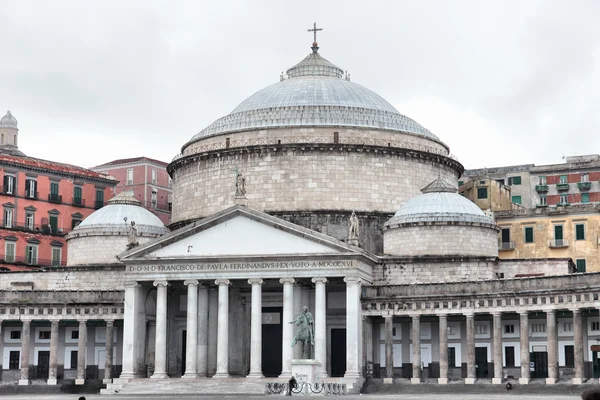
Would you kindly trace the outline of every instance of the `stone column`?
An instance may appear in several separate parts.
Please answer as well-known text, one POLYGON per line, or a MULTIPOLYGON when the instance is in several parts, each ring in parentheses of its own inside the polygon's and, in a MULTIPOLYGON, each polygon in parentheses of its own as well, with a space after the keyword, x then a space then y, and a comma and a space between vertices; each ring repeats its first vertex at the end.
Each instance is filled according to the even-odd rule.
POLYGON ((556 314, 555 310, 546 310, 547 321, 546 332, 547 333, 548 363, 548 378, 546 378, 546 384, 556 384, 558 377, 558 361, 557 357, 558 349, 557 330, 556 319, 556 314))
POLYGON ((502 332, 501 313, 499 312, 492 313, 493 319, 493 352, 494 374, 492 380, 492 384, 501 384, 503 377, 503 363, 502 340, 502 332))
POLYGON ((151 378, 156 379, 160 379, 167 378, 166 368, 167 346, 167 290, 168 282, 164 280, 160 281, 154 281, 154 285, 157 289, 156 320, 155 347, 155 367, 154 372, 151 378))
POLYGON ((321 377, 326 379, 327 375, 327 353, 326 344, 327 340, 326 317, 326 285, 327 279, 320 277, 318 278, 313 278, 312 281, 315 285, 315 353, 314 357, 317 361, 321 361, 323 363, 321 377))
POLYGON ((521 384, 529 384, 530 376, 529 364, 530 360, 529 343, 529 334, 528 311, 519 311, 520 319, 520 345, 521 377, 518 382, 521 384))
POLYGON ((438 316, 439 318, 439 356, 440 376, 438 379, 438 384, 448 384, 448 347, 447 324, 447 315, 442 314, 438 316))
POLYGON ((229 346, 229 331, 228 327, 229 317, 229 291, 230 281, 225 279, 219 279, 214 282, 218 287, 218 316, 217 359, 217 370, 213 378, 228 378, 229 376, 228 368, 229 346))
POLYGON ((416 384, 421 383, 421 363, 420 328, 420 315, 412 315, 412 374, 411 383, 416 384))
POLYGON ((584 375, 584 365, 583 342, 583 337, 582 322, 581 309, 573 309, 573 321, 574 343, 574 355, 575 371, 575 375, 573 379, 573 384, 582 384, 583 379, 584 375))
POLYGON ((360 301, 360 288, 361 284, 359 279, 355 277, 347 277, 343 279, 346 283, 346 337, 347 355, 346 370, 344 378, 349 379, 357 379, 361 377, 361 372, 359 369, 360 347, 360 332, 362 329, 360 326, 361 316, 360 301))
POLYGON ((136 333, 139 327, 137 322, 138 312, 138 298, 141 285, 134 281, 124 282, 124 310, 123 333, 123 346, 122 371, 120 375, 120 379, 132 379, 137 375, 136 333))
POLYGON ((200 284, 198 290, 198 298, 197 307, 198 311, 197 316, 198 331, 197 342, 197 371, 199 376, 204 377, 208 375, 208 312, 209 308, 208 297, 208 289, 206 285, 200 284))
POLYGON ((106 320, 105 343, 105 361, 104 376, 103 383, 105 384, 112 383, 112 375, 113 357, 113 353, 114 345, 113 347, 114 337, 114 320, 106 320))
MULTIPOLYGON (((293 311, 292 315, 295 317, 299 315, 302 311, 302 307, 305 306, 309 307, 309 304, 303 304, 302 299, 302 288, 299 284, 295 284, 293 290, 293 311)), ((293 354, 292 359, 300 359, 303 357, 302 348, 301 346, 294 346, 292 349, 293 354)), ((315 354, 311 354, 311 358, 315 358, 315 354)))
POLYGON ((78 343, 77 366, 77 378, 75 382, 76 385, 83 385, 85 382, 86 362, 87 338, 87 320, 79 320, 78 343))
POLYGON ((467 376, 465 380, 465 384, 474 384, 476 377, 475 354, 475 325, 474 314, 466 314, 466 327, 467 349, 467 376))
POLYGON ((197 357, 198 351, 197 347, 198 331, 198 286, 199 282, 196 280, 185 280, 184 285, 188 286, 187 295, 186 341, 186 359, 185 372, 182 378, 189 379, 189 378, 194 379, 198 377, 197 368, 197 357))
POLYGON ((283 323, 282 354, 282 371, 279 377, 286 378, 291 377, 291 362, 293 354, 292 344, 294 333, 294 325, 288 323, 294 320, 293 311, 293 285, 295 281, 293 278, 283 278, 279 280, 283 285, 283 318, 282 325, 283 323))
POLYGON ((50 346, 49 374, 48 376, 47 385, 57 385, 57 374, 58 362, 57 364, 59 333, 59 321, 54 319, 51 323, 50 346))
POLYGON ((248 283, 252 285, 251 306, 251 329, 250 360, 250 371, 247 377, 250 378, 263 378, 262 367, 262 288, 263 280, 258 278, 248 279, 248 283))
POLYGON ((367 369, 370 363, 371 379, 373 376, 373 319, 368 316, 363 316, 363 325, 364 323, 363 338, 364 343, 363 350, 363 367, 365 371, 365 379, 368 375, 367 369))
POLYGON ((21 358, 20 379, 18 383, 20 385, 29 385, 30 344, 31 334, 30 330, 31 326, 31 321, 27 320, 22 320, 21 345, 21 352, 20 356, 21 358))
POLYGON ((387 384, 392 384, 394 375, 393 368, 394 357, 393 350, 393 315, 384 315, 385 346, 385 353, 386 373, 382 383, 387 384))

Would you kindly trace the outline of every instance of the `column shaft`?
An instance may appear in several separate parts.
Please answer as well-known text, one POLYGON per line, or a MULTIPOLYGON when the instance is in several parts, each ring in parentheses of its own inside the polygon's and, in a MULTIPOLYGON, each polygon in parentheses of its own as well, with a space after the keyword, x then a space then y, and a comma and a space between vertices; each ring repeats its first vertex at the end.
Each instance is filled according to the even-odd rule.
POLYGON ((248 283, 252 285, 251 306, 251 333, 250 356, 250 371, 248 377, 251 378, 263 378, 262 369, 262 289, 263 279, 249 279, 248 283))
POLYGON ((476 376, 475 355, 475 318, 474 314, 466 314, 466 326, 467 348, 467 377, 465 381, 466 384, 474 384, 476 376))
MULTIPOLYGON (((302 311, 302 307, 305 306, 309 307, 309 304, 302 304, 302 288, 299 284, 295 284, 293 290, 293 311, 292 315, 295 317, 299 315, 302 311)), ((291 359, 301 359, 303 356, 302 350, 302 346, 298 345, 292 348, 293 355, 291 359)), ((316 358, 313 353, 310 358, 316 358)))
POLYGON ((393 363, 394 359, 393 350, 393 316, 389 315, 384 316, 385 346, 385 358, 386 372, 384 380, 384 383, 393 383, 394 372, 393 371, 393 363))
POLYGON ((137 373, 136 334, 139 326, 137 320, 139 290, 140 286, 137 282, 125 282, 124 301, 123 341, 122 371, 120 375, 121 379, 130 379, 135 377, 137 373))
POLYGON ((114 320, 106 320, 105 337, 105 358, 104 379, 104 383, 111 383, 112 381, 113 352, 114 346, 113 347, 114 339, 114 320))
POLYGON ((59 323, 58 319, 51 321, 50 346, 49 372, 47 384, 50 385, 57 385, 57 372, 58 365, 57 361, 58 355, 59 323))
POLYGON ((208 375, 208 328, 209 330, 208 321, 209 310, 208 295, 208 288, 204 285, 200 285, 198 289, 197 316, 198 325, 197 348, 197 369, 198 375, 204 377, 208 375))
POLYGON ((555 310, 546 310, 547 323, 546 327, 548 346, 548 377, 546 380, 546 384, 555 384, 558 379, 558 361, 557 357, 558 347, 557 335, 556 314, 555 310))
POLYGON ((86 368, 86 357, 87 331, 87 327, 86 320, 79 320, 78 342, 77 365, 77 374, 76 385, 82 385, 84 384, 86 368))
POLYGON ((420 315, 413 315, 412 318, 412 376, 411 383, 421 383, 421 355, 420 332, 420 315))
POLYGON ((528 316, 528 312, 520 312, 520 343, 521 373, 521 377, 518 382, 521 384, 528 384, 530 376, 529 364, 530 360, 529 343, 529 335, 528 316))
POLYGON ((283 285, 283 332, 282 345, 282 371, 280 377, 291 377, 291 362, 293 354, 292 344, 294 333, 294 325, 289 323, 294 320, 293 311, 293 283, 295 282, 293 278, 283 278, 279 280, 283 285))
POLYGON ((359 363, 360 355, 360 331, 363 329, 360 327, 361 315, 361 311, 359 306, 360 294, 360 280, 352 277, 343 278, 346 283, 346 335, 347 357, 345 378, 356 379, 360 377, 359 363))
POLYGON ((439 315, 439 355, 440 375, 437 383, 444 384, 448 384, 448 347, 447 324, 447 315, 439 315))
POLYGON ((582 318, 580 309, 574 309, 573 312, 573 321, 574 343, 574 352, 575 374, 573 381, 574 384, 581 384, 583 380, 584 376, 584 364, 583 345, 583 341, 582 318))
POLYGON ((503 376, 503 367, 502 344, 502 334, 501 313, 493 313, 493 353, 494 373, 492 381, 493 384, 501 384, 503 376))
POLYGON ((229 354, 229 328, 229 290, 230 280, 216 280, 215 282, 218 286, 218 318, 217 353, 217 371, 213 378, 228 378, 229 376, 228 368, 229 354))
POLYGON ((197 367, 197 356, 198 352, 197 348, 198 330, 198 280, 187 280, 183 283, 188 286, 187 295, 186 335, 186 359, 185 372, 182 378, 198 378, 197 367))
POLYGON ((154 372, 151 378, 158 379, 167 378, 166 367, 167 343, 167 291, 168 281, 155 281, 153 285, 157 287, 156 321, 155 346, 155 367, 154 372))
POLYGON ((30 344, 31 335, 30 331, 31 325, 31 321, 27 320, 23 320, 22 324, 21 343, 21 355, 20 353, 21 361, 20 376, 19 385, 28 385, 29 383, 30 344))
POLYGON ((326 344, 327 340, 326 319, 326 286, 327 278, 313 278, 312 280, 315 284, 315 353, 314 357, 317 361, 321 361, 323 364, 321 377, 323 378, 327 376, 327 355, 326 344))

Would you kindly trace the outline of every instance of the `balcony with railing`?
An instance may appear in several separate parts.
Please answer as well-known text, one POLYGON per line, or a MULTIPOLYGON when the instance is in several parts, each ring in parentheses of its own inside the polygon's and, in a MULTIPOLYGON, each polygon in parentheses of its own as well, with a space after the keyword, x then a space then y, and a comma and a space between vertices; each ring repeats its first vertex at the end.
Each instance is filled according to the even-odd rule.
POLYGON ((27 221, 23 221, 17 222, 9 220, 3 220, 1 228, 9 229, 26 232, 50 235, 63 236, 72 230, 70 229, 59 227, 54 227, 48 223, 44 224, 34 224, 27 221))
POLYGON ((25 198, 30 199, 38 199, 39 197, 39 192, 35 192, 27 190, 25 192, 25 198))
POLYGON ((535 190, 539 193, 549 192, 548 191, 548 185, 546 184, 540 185, 542 184, 535 186, 535 190))
POLYGON ((58 203, 58 204, 62 203, 62 195, 57 194, 53 193, 49 193, 51 194, 48 194, 48 201, 54 203, 58 203))
POLYGON ((591 188, 592 183, 590 182, 578 182, 577 185, 579 190, 582 191, 589 191, 591 188))
POLYGON ((155 201, 149 201, 145 202, 145 208, 151 211, 154 210, 165 212, 171 212, 171 203, 163 203, 155 201))
POLYGON ((565 239, 553 239, 548 242, 548 246, 551 248, 564 248, 569 247, 569 241, 565 239))
POLYGON ((565 191, 568 191, 570 186, 569 183, 560 183, 556 184, 557 191, 561 192, 565 191))
POLYGON ((508 241, 510 242, 499 242, 498 245, 498 250, 501 251, 510 251, 515 250, 515 243, 512 241, 508 241))
POLYGON ((15 264, 35 266, 46 267, 58 267, 66 265, 59 259, 45 259, 34 257, 26 256, 4 255, 3 262, 11 264, 15 264))
POLYGON ((75 206, 81 207, 85 207, 85 199, 84 199, 80 197, 73 197, 72 200, 72 205, 75 206))

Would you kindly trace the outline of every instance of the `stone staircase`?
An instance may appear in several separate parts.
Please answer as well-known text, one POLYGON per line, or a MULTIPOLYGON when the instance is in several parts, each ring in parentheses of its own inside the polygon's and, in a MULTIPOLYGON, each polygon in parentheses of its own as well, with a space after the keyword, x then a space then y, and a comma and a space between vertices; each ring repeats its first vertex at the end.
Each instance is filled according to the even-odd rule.
POLYGON ((226 378, 222 379, 216 378, 207 378, 190 379, 175 378, 157 379, 138 378, 129 380, 125 379, 114 379, 113 384, 107 384, 107 388, 99 390, 101 394, 129 394, 133 395, 158 394, 180 395, 189 394, 203 395, 206 394, 221 394, 225 395, 230 394, 261 395, 265 394, 266 386, 267 383, 278 382, 285 383, 285 379, 270 378, 258 379, 238 377, 226 378))

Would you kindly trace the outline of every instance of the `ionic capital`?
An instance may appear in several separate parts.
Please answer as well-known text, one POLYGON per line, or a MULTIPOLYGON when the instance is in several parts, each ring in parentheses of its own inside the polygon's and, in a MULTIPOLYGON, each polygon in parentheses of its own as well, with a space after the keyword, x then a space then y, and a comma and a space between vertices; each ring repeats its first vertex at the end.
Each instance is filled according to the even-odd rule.
POLYGON ((312 282, 316 284, 319 283, 323 284, 327 283, 327 278, 323 277, 315 277, 311 279, 312 282))
POLYGON ((356 277, 346 277, 343 279, 345 283, 350 284, 356 284, 360 285, 362 281, 361 280, 360 278, 356 277))
POLYGON ((259 278, 252 278, 248 279, 248 284, 253 285, 263 285, 264 282, 263 279, 259 278))
POLYGON ((164 280, 156 280, 158 281, 154 281, 153 284, 154 286, 159 287, 159 286, 166 287, 168 286, 168 281, 164 280))
POLYGON ((215 281, 215 285, 222 286, 229 286, 231 284, 230 280, 226 279, 216 279, 215 281))
POLYGON ((186 280, 182 283, 187 286, 197 286, 199 285, 199 281, 197 280, 186 280))
POLYGON ((279 281, 280 283, 285 285, 286 284, 291 284, 295 283, 295 279, 293 278, 281 278, 279 281))
POLYGON ((137 288, 141 286, 137 281, 127 281, 125 282, 124 283, 124 287, 127 288, 137 288))

